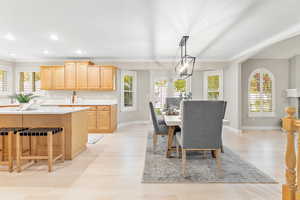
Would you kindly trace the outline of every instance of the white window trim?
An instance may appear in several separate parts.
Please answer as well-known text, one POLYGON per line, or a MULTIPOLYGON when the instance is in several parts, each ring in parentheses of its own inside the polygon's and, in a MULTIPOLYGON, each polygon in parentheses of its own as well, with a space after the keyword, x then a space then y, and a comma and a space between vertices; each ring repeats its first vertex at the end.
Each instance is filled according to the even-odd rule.
POLYGON ((121 74, 121 111, 124 112, 136 111, 137 105, 137 72, 135 71, 122 71, 121 74), (124 76, 126 75, 133 76, 133 106, 129 107, 125 107, 124 104, 124 76))
MULTIPOLYGON (((252 72, 248 78, 247 98, 248 104, 248 117, 254 118, 259 117, 276 117, 275 108, 275 78, 272 72, 264 68, 258 68, 252 72), (253 75, 258 72, 261 73, 268 73, 270 76, 272 80, 272 112, 250 112, 249 107, 250 107, 249 98, 249 94, 250 82, 253 75)), ((261 82, 260 84, 262 84, 261 82)))
POLYGON ((15 82, 16 86, 15 89, 16 91, 14 92, 19 92, 20 88, 19 89, 20 84, 19 83, 20 77, 20 73, 23 72, 40 72, 40 69, 39 68, 35 68, 25 67, 26 68, 21 67, 20 68, 16 68, 15 73, 15 78, 16 76, 15 82))
POLYGON ((203 98, 206 100, 208 100, 208 85, 207 80, 208 82, 208 76, 219 75, 220 79, 219 84, 220 84, 219 91, 220 95, 219 96, 219 100, 223 100, 223 71, 221 70, 215 70, 213 71, 205 71, 204 73, 204 77, 203 82, 204 80, 203 87, 204 87, 203 92, 203 98))
POLYGON ((0 65, 0 70, 8 71, 7 72, 7 85, 8 83, 7 88, 8 86, 7 91, 8 92, 0 92, 0 96, 3 97, 4 97, 8 96, 12 94, 13 82, 13 70, 11 66, 6 66, 0 65))

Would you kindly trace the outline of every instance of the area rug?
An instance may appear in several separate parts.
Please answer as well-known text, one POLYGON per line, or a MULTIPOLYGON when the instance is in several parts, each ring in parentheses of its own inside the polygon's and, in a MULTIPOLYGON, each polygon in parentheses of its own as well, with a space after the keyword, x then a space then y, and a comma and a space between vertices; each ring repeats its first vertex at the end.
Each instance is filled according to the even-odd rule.
POLYGON ((95 144, 101 140, 104 136, 105 135, 97 134, 88 134, 88 144, 95 144))
POLYGON ((174 153, 172 158, 166 158, 166 143, 167 137, 160 137, 154 153, 153 151, 152 138, 149 134, 147 141, 147 147, 145 161, 145 165, 142 182, 145 183, 201 183, 205 184, 210 183, 271 183, 277 183, 274 179, 264 173, 251 164, 242 159, 241 157, 226 147, 224 147, 224 151, 221 155, 222 171, 217 169, 215 160, 212 156, 210 151, 204 152, 195 152, 187 154, 187 176, 185 177, 181 175, 181 160, 174 153))

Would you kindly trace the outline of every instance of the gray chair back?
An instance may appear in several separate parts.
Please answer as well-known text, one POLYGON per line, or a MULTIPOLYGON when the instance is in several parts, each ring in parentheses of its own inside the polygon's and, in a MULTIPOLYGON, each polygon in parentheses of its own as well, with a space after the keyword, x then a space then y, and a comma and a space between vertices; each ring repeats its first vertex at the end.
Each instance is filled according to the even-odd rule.
POLYGON ((181 98, 179 97, 167 97, 166 100, 166 104, 167 108, 173 107, 180 108, 181 98))
POLYGON ((200 101, 183 101, 182 126, 181 139, 182 147, 188 149, 217 149, 221 148, 222 138, 222 131, 223 121, 225 109, 225 101, 200 101))
POLYGON ((151 116, 152 121, 155 133, 159 133, 159 127, 156 115, 153 104, 152 102, 149 102, 149 104, 151 116))

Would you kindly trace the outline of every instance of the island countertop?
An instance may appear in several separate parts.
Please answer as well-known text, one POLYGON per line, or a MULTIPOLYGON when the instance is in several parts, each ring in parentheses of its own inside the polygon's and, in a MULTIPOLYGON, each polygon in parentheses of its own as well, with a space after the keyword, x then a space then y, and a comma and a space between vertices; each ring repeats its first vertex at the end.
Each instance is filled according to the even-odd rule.
POLYGON ((3 114, 7 115, 10 114, 14 115, 16 114, 25 115, 30 114, 34 115, 53 114, 57 115, 58 114, 65 114, 82 111, 87 110, 90 108, 88 107, 47 107, 41 106, 41 107, 29 109, 29 110, 22 111, 18 110, 18 107, 14 107, 0 108, 0 115, 3 114))

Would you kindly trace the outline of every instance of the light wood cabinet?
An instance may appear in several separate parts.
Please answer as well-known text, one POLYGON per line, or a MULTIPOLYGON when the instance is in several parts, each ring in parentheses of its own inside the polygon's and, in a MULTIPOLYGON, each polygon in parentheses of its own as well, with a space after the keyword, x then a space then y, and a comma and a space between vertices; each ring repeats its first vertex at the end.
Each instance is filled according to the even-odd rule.
POLYGON ((40 69, 41 69, 40 73, 41 83, 41 89, 43 90, 47 90, 52 89, 52 67, 48 66, 41 66, 40 69))
POLYGON ((53 70, 52 73, 52 77, 53 75, 52 79, 53 83, 52 85, 53 89, 60 90, 64 89, 65 82, 64 73, 64 66, 54 66, 52 70, 53 70))
POLYGON ((76 88, 76 63, 74 62, 65 62, 64 75, 65 73, 65 88, 63 89, 70 90, 75 90, 76 88))
POLYGON ((116 71, 115 67, 111 66, 101 66, 100 69, 100 85, 101 89, 106 90, 115 90, 116 88, 116 71))
POLYGON ((41 66, 41 89, 46 90, 96 90, 111 91, 116 90, 116 76, 117 68, 113 66, 98 66, 91 62, 87 61, 66 61, 64 66, 41 66))
POLYGON ((102 131, 109 130, 111 126, 110 121, 111 121, 110 110, 97 110, 97 129, 102 131))
POLYGON ((88 89, 92 89, 91 90, 95 89, 99 89, 100 87, 100 70, 99 66, 95 65, 89 65, 87 69, 88 70, 87 73, 88 85, 88 89))
POLYGON ((88 69, 89 63, 82 62, 78 62, 77 64, 76 62, 76 89, 82 90, 83 89, 87 89, 88 87, 88 69))
POLYGON ((88 111, 88 129, 91 130, 96 130, 97 128, 97 111, 95 110, 92 110, 88 111))
POLYGON ((62 107, 88 107, 91 109, 87 110, 88 114, 88 132, 91 133, 112 133, 116 130, 117 126, 117 105, 111 105, 99 106, 93 105, 89 106, 83 105, 75 105, 77 106, 71 105, 59 105, 62 107))

